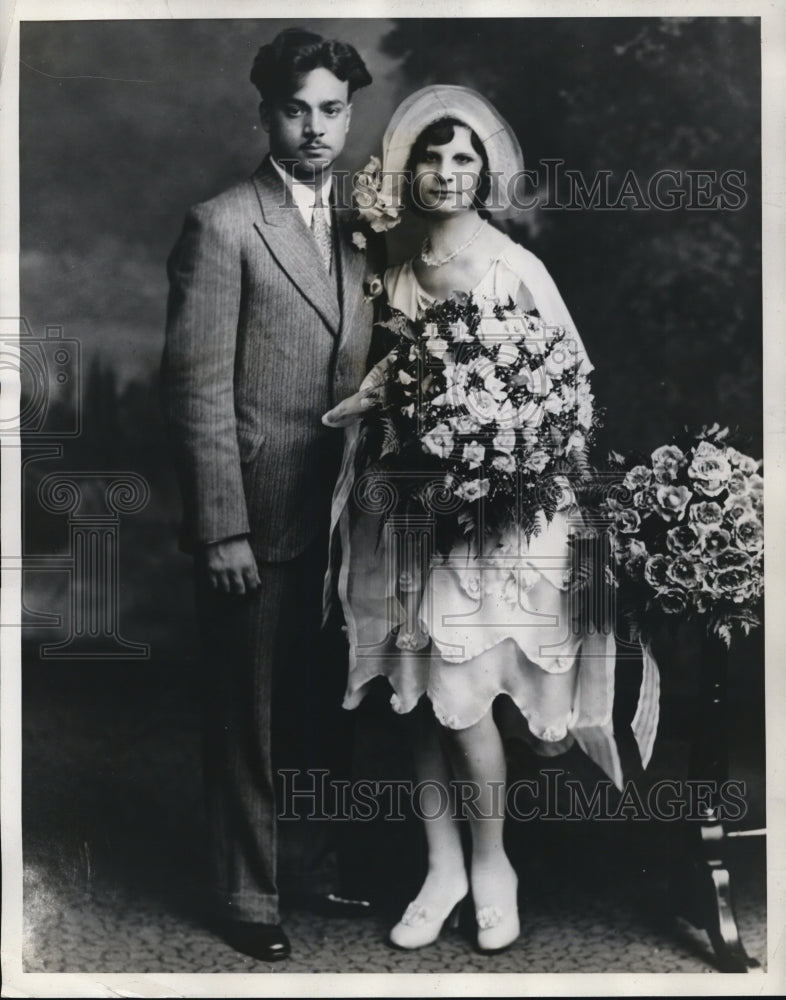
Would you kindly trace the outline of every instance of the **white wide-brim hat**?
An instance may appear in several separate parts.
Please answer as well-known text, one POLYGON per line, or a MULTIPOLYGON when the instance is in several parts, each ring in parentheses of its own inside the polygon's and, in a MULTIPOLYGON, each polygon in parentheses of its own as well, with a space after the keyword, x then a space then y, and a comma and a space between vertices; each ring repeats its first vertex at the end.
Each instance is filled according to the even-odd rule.
POLYGON ((491 177, 491 190, 485 206, 490 211, 507 209, 510 205, 509 195, 512 179, 523 171, 523 157, 518 140, 508 124, 488 101, 476 92, 466 87, 451 85, 432 85, 415 92, 402 102, 394 113, 383 137, 382 174, 402 175, 406 169, 411 150, 417 138, 427 126, 444 118, 456 118, 473 130, 482 143, 486 153, 491 177))

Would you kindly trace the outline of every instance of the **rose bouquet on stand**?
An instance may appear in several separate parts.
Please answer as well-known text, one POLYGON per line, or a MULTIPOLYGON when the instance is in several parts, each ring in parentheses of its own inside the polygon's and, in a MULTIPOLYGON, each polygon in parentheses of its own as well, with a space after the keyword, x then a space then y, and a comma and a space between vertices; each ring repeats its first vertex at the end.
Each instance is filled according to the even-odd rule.
POLYGON ((675 648, 674 637, 664 645, 659 662, 690 667, 696 686, 683 734, 688 740, 687 774, 689 781, 709 790, 698 823, 681 824, 683 851, 677 854, 669 884, 674 911, 707 931, 726 971, 746 971, 751 964, 740 942, 731 898, 731 874, 726 853, 721 791, 729 779, 729 725, 728 683, 731 641, 759 625, 763 583, 763 482, 760 462, 728 444, 729 431, 716 425, 657 448, 642 460, 611 454, 615 483, 600 505, 607 519, 618 588, 618 606, 627 616, 644 649, 645 671, 652 662, 652 644, 662 638, 659 627, 670 621, 680 627, 680 647, 687 646, 688 658, 675 648))
POLYGON ((611 468, 622 476, 621 487, 613 488, 600 506, 608 520, 612 551, 624 603, 640 632, 649 632, 668 617, 699 621, 728 646, 735 632, 747 633, 760 623, 759 606, 763 588, 763 480, 760 473, 761 463, 727 444, 728 430, 714 425, 679 441, 659 447, 642 461, 613 454, 611 468))

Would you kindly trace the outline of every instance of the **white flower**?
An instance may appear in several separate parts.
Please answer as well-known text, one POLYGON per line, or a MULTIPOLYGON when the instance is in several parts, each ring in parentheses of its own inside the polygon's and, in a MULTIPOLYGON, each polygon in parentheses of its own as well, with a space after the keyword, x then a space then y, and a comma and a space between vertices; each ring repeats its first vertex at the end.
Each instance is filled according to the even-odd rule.
POLYGON ((554 346, 544 363, 548 374, 555 377, 562 375, 565 370, 575 367, 577 358, 577 344, 567 336, 563 340, 554 346))
POLYGON ((431 400, 433 406, 450 406, 456 408, 463 408, 466 404, 466 387, 468 376, 468 367, 464 365, 458 365, 452 362, 447 362, 442 373, 446 384, 445 392, 431 400))
POLYGON ((649 554, 644 543, 637 539, 631 539, 628 543, 623 555, 625 562, 625 568, 628 574, 634 578, 639 577, 643 574, 649 554))
POLYGON ((507 398, 507 386, 496 374, 492 369, 484 375, 484 387, 495 399, 500 401, 507 398))
POLYGON ((684 463, 686 457, 678 447, 671 445, 666 445, 658 448, 652 454, 653 475, 658 483, 670 483, 675 479, 680 465, 684 463))
POLYGON ((537 369, 533 370, 527 368, 523 369, 517 377, 516 382, 520 385, 524 385, 529 393, 534 396, 546 397, 551 392, 552 386, 552 382, 546 370, 545 366, 541 365, 537 369))
POLYGON ((467 408, 474 418, 482 424, 487 424, 495 421, 499 410, 499 405, 496 399, 486 390, 473 387, 466 393, 466 404, 467 408))
POLYGON ((538 440, 538 433, 536 429, 528 427, 523 427, 520 432, 524 446, 530 448, 534 447, 538 440))
POLYGON ((593 419, 593 408, 591 402, 585 400, 580 403, 577 410, 577 420, 580 425, 586 429, 591 427, 593 419))
POLYGON ((519 315, 514 315, 505 318, 502 322, 506 338, 514 343, 519 343, 527 337, 528 327, 525 318, 519 315))
POLYGON ((695 524, 690 523, 673 527, 667 531, 666 536, 667 547, 673 554, 684 555, 695 553, 700 545, 703 534, 695 524))
POLYGON ((589 381, 586 376, 582 376, 577 380, 576 387, 576 393, 578 401, 582 402, 586 400, 594 400, 589 381))
POLYGON ((507 335, 504 321, 499 320, 494 314, 482 316, 475 334, 479 340, 484 343, 500 343, 510 339, 507 335))
POLYGON ((400 221, 402 204, 398 189, 398 177, 389 173, 382 173, 379 157, 372 157, 364 169, 358 172, 353 179, 354 198, 359 216, 368 222, 374 232, 383 232, 396 226, 400 221))
MULTIPOLYGON (((737 495, 730 493, 723 505, 723 510, 731 519, 734 523, 738 521, 749 514, 753 513, 753 503, 751 497, 746 495, 737 495)), ((690 510, 692 515, 693 508, 690 510)))
POLYGON ((689 520, 697 526, 698 530, 702 532, 714 527, 720 527, 723 519, 723 513, 718 503, 710 501, 694 503, 689 510, 689 520))
POLYGON ((476 479, 468 482, 461 483, 455 491, 456 495, 463 499, 472 502, 477 500, 487 495, 490 487, 490 481, 487 479, 476 479))
POLYGON ((516 416, 516 421, 519 426, 533 428, 539 427, 544 419, 544 406, 532 400, 528 400, 518 410, 516 416))
POLYGON ((477 600, 481 595, 481 582, 479 573, 475 571, 459 573, 459 580, 461 588, 472 598, 477 600))
POLYGON ((746 493, 755 498, 763 496, 764 480, 760 474, 753 474, 748 477, 746 482, 747 486, 746 493))
POLYGON ((678 520, 684 516, 687 505, 693 494, 686 486, 659 485, 656 490, 657 511, 665 521, 678 520))
POLYGON ((516 443, 516 435, 514 430, 510 429, 506 429, 499 432, 493 439, 493 445, 496 450, 510 454, 515 449, 516 443))
POLYGON ((380 275, 377 274, 368 276, 363 283, 365 297, 366 301, 371 301, 381 295, 384 289, 384 285, 380 275))
POLYGON ((351 237, 351 241, 354 246, 363 252, 367 247, 367 240, 365 234, 359 231, 354 231, 351 237))
POLYGON ((751 514, 742 518, 736 523, 735 530, 741 548, 750 552, 760 552, 763 548, 763 530, 761 522, 755 515, 751 514))
MULTIPOLYGON (((707 496, 716 496, 723 490, 731 475, 732 471, 730 464, 718 449, 714 449, 712 453, 699 454, 698 448, 696 454, 688 469, 688 476, 693 479, 695 489, 707 496)), ((702 441, 700 446, 705 445, 715 448, 707 442, 702 441)))
POLYGON ((523 466, 537 473, 542 472, 549 464, 551 459, 548 453, 541 449, 533 451, 525 460, 523 466))
POLYGON ((496 363, 501 366, 511 366, 517 363, 519 359, 519 352, 516 346, 511 343, 504 343, 499 346, 496 363))
POLYGON ((725 448, 725 456, 732 466, 737 467, 744 473, 749 474, 756 473, 761 463, 731 447, 725 448))
POLYGON ((485 447, 476 441, 473 441, 464 445, 462 458, 469 468, 476 468, 482 463, 485 457, 485 447))
POLYGON ((498 407, 497 412, 495 417, 495 421, 500 428, 511 428, 516 426, 517 420, 517 414, 513 404, 507 397, 498 407))
POLYGON ((401 384, 406 385, 411 384, 416 381, 414 377, 410 376, 407 372, 402 369, 398 370, 398 380, 401 384))
POLYGON ((553 415, 558 415, 563 412, 565 406, 563 398, 559 395, 552 393, 547 398, 544 403, 544 407, 545 411, 553 415))
POLYGON ((454 437, 450 427, 445 423, 440 423, 425 434, 422 439, 422 445, 424 450, 441 458, 447 458, 450 454, 454 445, 454 437))
POLYGON ((618 530, 626 534, 635 534, 638 530, 641 524, 641 519, 639 513, 635 509, 629 508, 622 508, 615 513, 615 525, 618 530))
POLYGON ((716 457, 723 454, 723 450, 713 443, 707 440, 701 440, 695 448, 695 455, 702 458, 707 457, 716 457))
POLYGON ((650 485, 652 474, 650 469, 643 465, 637 465, 630 470, 624 477, 623 484, 629 490, 636 490, 650 485))
POLYGON ((576 430, 571 435, 565 448, 565 455, 569 454, 573 450, 581 451, 584 449, 586 442, 585 436, 580 431, 576 430))
POLYGON ((504 473, 513 474, 516 470, 516 462, 511 454, 501 454, 496 456, 492 461, 492 465, 504 473))
POLYGON ((430 354, 440 360, 443 359, 449 348, 448 342, 440 337, 435 336, 426 339, 426 347, 430 354))
POLYGON ((469 415, 457 415, 449 418, 449 422, 452 428, 455 432, 463 435, 476 433, 481 429, 481 425, 469 415))

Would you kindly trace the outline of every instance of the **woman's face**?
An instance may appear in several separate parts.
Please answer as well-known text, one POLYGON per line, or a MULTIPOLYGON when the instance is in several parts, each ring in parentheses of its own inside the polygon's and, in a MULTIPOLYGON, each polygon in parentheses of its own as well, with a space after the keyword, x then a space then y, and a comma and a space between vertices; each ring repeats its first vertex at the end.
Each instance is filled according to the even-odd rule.
POLYGON ((423 211, 446 215, 468 210, 472 207, 474 195, 478 188, 483 164, 482 158, 472 146, 470 128, 457 125, 453 127, 453 138, 447 143, 442 145, 428 144, 420 160, 413 166, 412 197, 417 207, 423 211))

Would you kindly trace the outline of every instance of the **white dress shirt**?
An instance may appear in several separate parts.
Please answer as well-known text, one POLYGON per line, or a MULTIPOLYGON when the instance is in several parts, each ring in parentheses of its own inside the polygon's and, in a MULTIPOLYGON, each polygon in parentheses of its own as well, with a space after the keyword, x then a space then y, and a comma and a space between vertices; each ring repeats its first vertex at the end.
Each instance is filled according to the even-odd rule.
MULTIPOLYGON (((317 187, 299 181, 289 172, 288 172, 271 156, 271 163, 290 189, 293 199, 305 222, 306 226, 310 229, 316 201, 317 187)), ((332 185, 332 176, 331 174, 321 187, 319 200, 321 208, 317 209, 324 213, 329 228, 331 224, 330 197, 332 185)))

